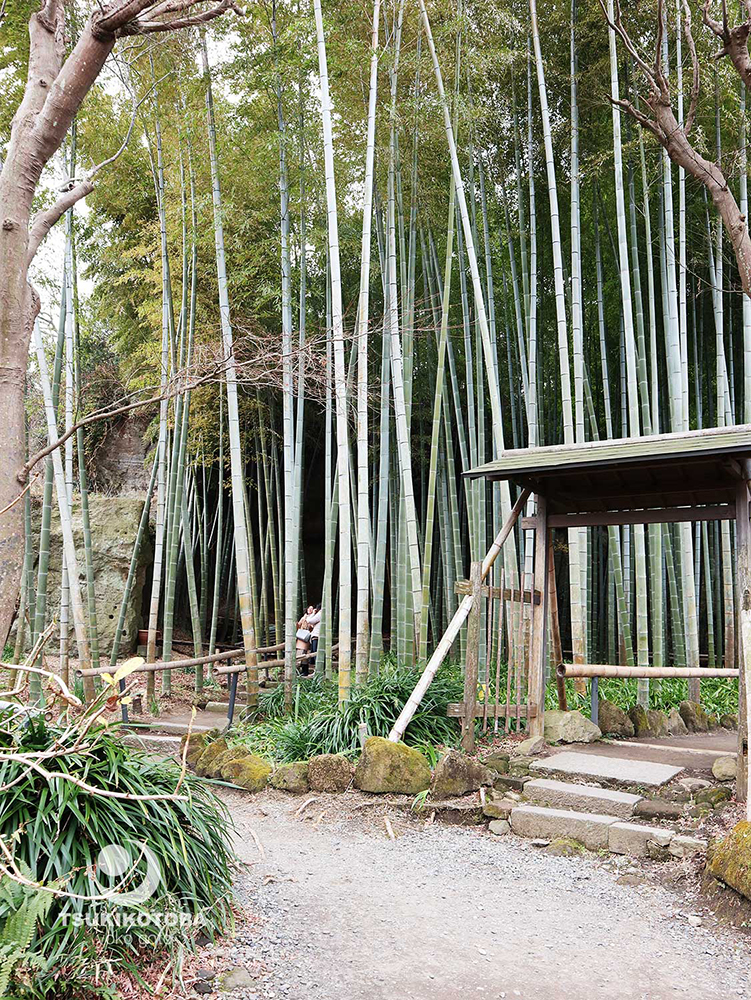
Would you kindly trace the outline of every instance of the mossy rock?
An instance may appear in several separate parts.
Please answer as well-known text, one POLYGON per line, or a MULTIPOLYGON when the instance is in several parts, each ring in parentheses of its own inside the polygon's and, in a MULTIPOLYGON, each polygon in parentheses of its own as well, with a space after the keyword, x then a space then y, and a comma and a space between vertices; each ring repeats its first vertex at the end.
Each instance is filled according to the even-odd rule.
POLYGON ((731 790, 726 786, 715 786, 702 789, 696 793, 695 800, 697 804, 708 804, 714 809, 731 798, 731 790))
POLYGON ((210 776, 212 765, 214 761, 219 755, 224 753, 228 748, 227 742, 225 738, 220 738, 207 745, 196 762, 195 768, 196 772, 199 776, 210 776))
POLYGON ((650 732, 650 736, 655 737, 667 737, 669 734, 669 723, 667 715, 663 712, 655 709, 647 711, 647 716, 650 732))
POLYGON ((180 748, 181 757, 184 750, 186 742, 188 743, 188 748, 186 756, 186 762, 189 767, 195 767, 198 760, 206 748, 206 738, 204 734, 200 733, 194 733, 188 737, 187 735, 182 738, 180 748))
POLYGON ((217 755, 210 763, 209 768, 208 775, 213 778, 222 778, 222 768, 232 761, 249 756, 250 752, 245 746, 231 746, 217 755))
POLYGON ((634 726, 628 715, 618 706, 606 699, 602 699, 599 703, 598 710, 598 724, 603 734, 630 737, 634 736, 634 726))
POLYGON ((269 777, 272 772, 272 767, 269 762, 258 756, 251 754, 243 758, 232 761, 224 766, 223 773, 229 780, 247 790, 253 792, 261 791, 267 785, 269 777))
POLYGON ((308 763, 308 782, 312 790, 333 793, 340 793, 346 791, 352 782, 354 767, 350 760, 339 754, 325 754, 312 757, 308 763))
POLYGON ((510 754, 502 751, 497 751, 482 760, 483 765, 498 774, 506 774, 509 770, 509 764, 510 754))
POLYGON ((644 707, 640 705, 634 705, 629 710, 628 714, 634 730, 634 735, 638 738, 649 737, 653 735, 650 724, 648 714, 644 707))
POLYGON ((224 780, 232 780, 227 773, 227 768, 233 763, 251 756, 250 750, 244 746, 235 746, 230 748, 228 752, 223 756, 223 760, 219 768, 219 774, 217 776, 224 780))
POLYGON ((360 790, 379 793, 416 794, 430 787, 432 775, 428 761, 423 754, 401 742, 393 742, 383 737, 373 736, 366 740, 360 759, 355 770, 355 784, 360 790))
POLYGON ((714 713, 710 713, 707 717, 709 731, 714 731, 720 728, 720 718, 718 714, 714 713))
POLYGON ((456 750, 449 750, 439 761, 436 766, 433 781, 432 794, 434 799, 438 800, 456 797, 478 790, 482 785, 491 785, 495 777, 495 773, 482 764, 475 761, 456 750))
POLYGON ((551 841, 549 845, 545 848, 545 852, 554 856, 569 857, 577 856, 587 851, 586 847, 580 842, 572 838, 566 837, 560 837, 551 841))
POLYGON ((297 761, 278 765, 269 778, 269 784, 275 788, 297 794, 306 793, 310 788, 308 777, 309 766, 307 761, 297 761))
POLYGON ((725 713, 720 718, 720 724, 722 728, 732 730, 738 728, 738 718, 736 714, 730 713, 725 713))
POLYGON ((708 732, 709 728, 708 716, 704 709, 696 702, 685 700, 680 703, 679 710, 681 716, 689 732, 708 732))
POLYGON ((724 839, 711 845, 708 857, 708 868, 712 875, 747 898, 751 900, 751 821, 740 821, 724 839))
POLYGON ((668 715, 668 733, 672 736, 686 735, 688 731, 686 726, 677 708, 672 707, 668 715))

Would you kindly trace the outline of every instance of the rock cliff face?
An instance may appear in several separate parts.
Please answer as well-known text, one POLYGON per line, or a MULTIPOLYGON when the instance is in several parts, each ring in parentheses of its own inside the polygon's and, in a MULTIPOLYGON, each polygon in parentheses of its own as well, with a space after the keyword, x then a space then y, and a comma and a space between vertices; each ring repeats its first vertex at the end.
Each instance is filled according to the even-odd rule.
POLYGON ((143 437, 151 419, 143 414, 130 413, 112 425, 107 426, 106 434, 96 447, 91 469, 93 489, 110 492, 123 492, 129 490, 147 490, 150 474, 150 464, 146 459, 149 448, 143 437))
MULTIPOLYGON (((96 597, 97 621, 101 655, 108 656, 113 641, 135 541, 144 503, 143 499, 105 496, 91 493, 89 501, 96 597)), ((140 615, 147 568, 151 565, 153 554, 151 538, 148 534, 142 544, 120 647, 121 654, 132 652, 135 647, 136 633, 140 625, 140 615)), ((57 509, 53 509, 51 528, 48 603, 48 619, 60 620, 60 586, 62 559, 62 537, 57 509)), ((79 567, 84 605, 86 601, 84 544, 80 500, 74 500, 72 511, 74 534, 79 567)), ((40 514, 37 510, 33 529, 38 540, 40 514)))

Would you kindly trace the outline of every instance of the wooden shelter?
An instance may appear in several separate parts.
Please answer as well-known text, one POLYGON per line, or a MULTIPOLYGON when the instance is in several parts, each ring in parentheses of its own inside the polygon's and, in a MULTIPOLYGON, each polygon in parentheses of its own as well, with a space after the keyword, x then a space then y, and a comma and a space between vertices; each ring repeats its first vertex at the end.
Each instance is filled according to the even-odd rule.
MULTIPOLYGON (((549 566, 551 530, 587 526, 689 522, 704 520, 731 519, 736 521, 736 561, 738 608, 738 660, 740 667, 738 772, 738 797, 746 797, 748 770, 748 719, 745 696, 751 671, 751 607, 749 493, 751 474, 751 424, 699 431, 505 451, 501 458, 467 472, 467 477, 509 481, 535 496, 536 516, 522 520, 523 527, 535 529, 534 596, 541 595, 533 605, 532 646, 528 665, 527 706, 530 733, 543 735, 545 682, 548 659, 548 624, 551 595, 549 566)), ((608 672, 604 665, 564 665, 563 675, 596 677, 608 672)), ((695 677, 718 675, 734 676, 738 671, 714 671, 683 667, 677 675, 695 677)), ((660 677, 660 668, 630 669, 630 676, 660 677)), ((676 676, 676 668, 666 668, 662 676, 676 676)))

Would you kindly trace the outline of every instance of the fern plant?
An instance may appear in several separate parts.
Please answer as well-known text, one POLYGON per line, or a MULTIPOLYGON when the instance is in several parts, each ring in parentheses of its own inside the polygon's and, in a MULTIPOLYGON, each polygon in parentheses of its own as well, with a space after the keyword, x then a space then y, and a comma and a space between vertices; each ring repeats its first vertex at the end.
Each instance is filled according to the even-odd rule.
POLYGON ((55 896, 41 889, 24 886, 7 876, 0 879, 0 997, 8 997, 10 984, 16 969, 21 966, 39 964, 42 959, 30 949, 36 934, 38 925, 43 923, 52 905, 55 896))

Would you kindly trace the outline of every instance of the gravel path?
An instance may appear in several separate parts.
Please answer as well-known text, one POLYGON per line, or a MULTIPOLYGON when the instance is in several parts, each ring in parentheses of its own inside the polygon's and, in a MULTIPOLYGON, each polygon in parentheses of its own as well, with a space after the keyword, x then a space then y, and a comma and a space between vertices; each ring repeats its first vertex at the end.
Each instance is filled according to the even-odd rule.
POLYGON ((243 1000, 404 1000, 454 1000, 479 997, 531 1000, 657 1000, 749 997, 749 937, 723 931, 705 914, 701 927, 691 927, 686 916, 696 911, 678 895, 654 884, 619 884, 624 869, 593 855, 571 859, 550 856, 526 841, 473 829, 423 825, 392 812, 397 841, 387 839, 380 810, 341 808, 333 797, 322 796, 305 811, 310 821, 294 816, 302 802, 274 793, 254 798, 230 792, 225 794, 238 830, 237 849, 245 867, 237 886, 239 899, 258 917, 220 957, 227 964, 263 963, 271 972, 234 996, 243 1000), (262 858, 252 833, 263 844, 262 858))

